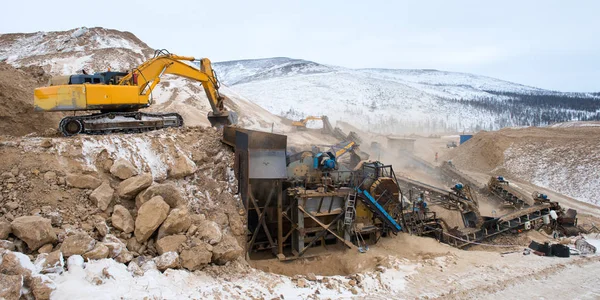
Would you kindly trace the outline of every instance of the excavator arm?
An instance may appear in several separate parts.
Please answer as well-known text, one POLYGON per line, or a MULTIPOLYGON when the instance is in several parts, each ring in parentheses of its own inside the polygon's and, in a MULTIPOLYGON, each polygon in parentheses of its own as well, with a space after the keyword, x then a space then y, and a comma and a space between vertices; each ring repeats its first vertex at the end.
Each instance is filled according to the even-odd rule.
POLYGON ((227 111, 224 106, 224 101, 229 99, 219 93, 219 83, 212 68, 209 58, 195 59, 194 57, 182 56, 171 54, 161 54, 143 63, 125 76, 119 81, 119 85, 133 85, 138 87, 139 96, 145 98, 141 101, 147 101, 151 103, 149 98, 154 87, 160 82, 161 78, 164 74, 170 74, 201 82, 212 109, 208 116, 209 120, 213 126, 218 125, 230 125, 236 123, 237 117, 234 112, 227 111), (187 63, 188 62, 200 61, 200 69, 199 69, 187 63))

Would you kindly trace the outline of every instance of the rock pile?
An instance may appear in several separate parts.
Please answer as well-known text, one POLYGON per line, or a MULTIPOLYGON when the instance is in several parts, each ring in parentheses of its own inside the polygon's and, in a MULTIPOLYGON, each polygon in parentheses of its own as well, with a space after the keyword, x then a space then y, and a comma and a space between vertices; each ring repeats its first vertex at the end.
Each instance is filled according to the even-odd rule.
MULTIPOLYGON (((53 169, 37 166, 24 169, 15 168, 0 173, 0 281, 6 283, 1 290, 0 298, 17 299, 26 291, 38 299, 48 299, 54 285, 48 274, 60 274, 71 261, 85 261, 109 258, 126 265, 133 274, 140 274, 149 269, 161 270, 183 268, 193 271, 201 269, 210 264, 221 265, 240 258, 244 252, 237 240, 245 233, 242 220, 233 204, 225 205, 226 211, 216 204, 227 197, 234 201, 233 195, 224 192, 229 183, 224 171, 216 181, 213 165, 219 168, 227 165, 217 160, 229 158, 222 155, 216 160, 208 154, 201 155, 201 160, 192 159, 185 155, 175 158, 168 168, 168 178, 156 182, 149 170, 126 159, 103 154, 96 157, 96 170, 78 166, 62 169, 53 169), (41 199, 51 199, 29 203, 27 198, 37 196, 41 199), (211 199, 210 205, 202 205, 206 198, 211 199), (201 183, 207 186, 203 193, 201 183)), ((45 146, 43 140, 39 142, 41 151, 52 151, 61 145, 55 139, 45 146)), ((0 140, 0 152, 4 149, 0 140)))

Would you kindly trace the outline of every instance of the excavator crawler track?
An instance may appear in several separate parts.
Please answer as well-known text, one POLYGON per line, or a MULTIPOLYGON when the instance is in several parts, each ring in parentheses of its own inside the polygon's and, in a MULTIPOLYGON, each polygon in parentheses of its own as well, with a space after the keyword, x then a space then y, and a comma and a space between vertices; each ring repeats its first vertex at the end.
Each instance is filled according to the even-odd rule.
POLYGON ((171 127, 179 127, 183 126, 183 118, 178 113, 154 114, 135 111, 133 112, 111 112, 80 116, 71 116, 63 118, 59 125, 59 130, 66 136, 71 136, 79 134, 90 134, 94 135, 120 132, 125 133, 136 133, 149 131, 171 127))

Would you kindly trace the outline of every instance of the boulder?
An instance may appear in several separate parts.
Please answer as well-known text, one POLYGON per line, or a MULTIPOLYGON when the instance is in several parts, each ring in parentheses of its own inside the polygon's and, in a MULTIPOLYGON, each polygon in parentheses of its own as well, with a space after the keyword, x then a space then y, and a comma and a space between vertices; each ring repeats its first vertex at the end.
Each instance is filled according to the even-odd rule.
POLYGON ((235 260, 241 256, 242 256, 244 250, 240 247, 236 239, 231 236, 226 235, 220 243, 213 247, 213 251, 212 261, 216 264, 222 265, 228 262, 235 260))
POLYGON ((139 254, 141 247, 142 249, 143 244, 137 241, 138 240, 134 237, 133 237, 129 239, 128 238, 126 246, 129 251, 138 252, 139 254))
POLYGON ((18 275, 10 275, 0 274, 0 299, 12 300, 16 300, 20 299, 21 295, 21 289, 23 285, 23 280, 22 276, 18 275))
POLYGON ((159 239, 165 236, 174 234, 185 233, 191 225, 191 220, 187 208, 177 208, 172 210, 171 210, 163 224, 161 226, 158 233, 158 239, 159 239))
POLYGON ((204 241, 212 245, 219 243, 222 239, 223 236, 220 228, 218 224, 213 221, 208 220, 204 220, 199 223, 198 228, 196 232, 196 236, 197 236, 204 241))
POLYGON ((187 239, 185 235, 169 235, 171 236, 166 236, 158 240, 156 244, 156 250, 158 251, 159 255, 161 255, 167 252, 178 252, 179 247, 183 244, 186 240, 187 239))
POLYGON ((44 139, 40 144, 41 147, 45 148, 49 148, 53 146, 52 140, 50 139, 44 139))
POLYGON ((130 262, 133 258, 133 254, 129 251, 126 249, 124 249, 118 256, 114 258, 117 262, 125 264, 126 263, 130 262))
POLYGON ((99 220, 97 220, 94 224, 95 229, 97 230, 99 235, 102 237, 106 236, 110 231, 105 221, 101 219, 99 220))
POLYGON ((118 185, 117 189, 117 193, 121 198, 126 199, 133 199, 137 194, 151 185, 153 181, 152 175, 148 173, 143 173, 145 174, 138 175, 127 179, 123 181, 118 185))
POLYGON ((121 205, 115 205, 114 210, 112 216, 112 225, 116 228, 126 233, 130 233, 134 231, 135 222, 128 209, 121 205))
POLYGON ((82 255, 84 259, 91 260, 97 260, 107 258, 109 254, 109 250, 107 246, 101 243, 96 243, 95 247, 90 251, 87 252, 82 255))
POLYGON ((180 264, 179 254, 176 252, 167 252, 160 255, 161 256, 155 258, 154 261, 158 270, 163 271, 170 268, 173 269, 179 268, 180 264))
POLYGON ((208 219, 215 222, 220 226, 223 228, 224 228, 229 224, 229 220, 228 215, 221 211, 216 211, 214 212, 213 212, 208 215, 208 219))
POLYGON ((116 177, 122 180, 128 179, 129 178, 138 174, 137 170, 128 160, 121 158, 120 158, 115 161, 114 162, 110 168, 110 173, 116 177))
POLYGON ((66 175, 66 184, 71 187, 83 189, 96 189, 102 184, 101 180, 91 175, 71 174, 66 175))
POLYGON ((85 253, 94 249, 96 242, 95 240, 85 233, 77 233, 77 234, 66 237, 62 244, 60 249, 63 255, 67 257, 74 255, 81 255, 85 253))
POLYGON ((128 264, 127 269, 129 272, 135 276, 141 276, 145 273, 144 272, 137 263, 136 263, 132 261, 128 264))
POLYGON ((181 155, 175 159, 173 163, 169 166, 168 171, 168 177, 176 179, 183 178, 192 174, 196 172, 197 168, 196 164, 190 159, 186 155, 181 155))
POLYGON ((52 183, 56 183, 57 181, 57 175, 56 173, 52 171, 47 171, 49 172, 44 173, 44 180, 47 182, 52 183))
POLYGON ((44 275, 38 275, 33 276, 31 281, 29 285, 32 292, 36 300, 49 300, 51 294, 56 288, 56 286, 52 280, 48 276, 44 275))
POLYGON ((0 249, 5 249, 10 251, 14 251, 16 248, 15 244, 13 242, 6 240, 0 240, 0 249))
POLYGON ((35 267, 27 255, 19 252, 8 252, 3 255, 0 264, 0 273, 8 275, 20 275, 27 279, 31 276, 33 270, 35 270, 35 267))
POLYGON ((113 235, 109 234, 104 237, 102 243, 109 248, 109 258, 114 258, 118 256, 123 250, 126 250, 126 246, 123 242, 113 235))
POLYGON ((168 183, 164 184, 156 184, 152 185, 144 191, 138 194, 136 198, 136 205, 139 210, 142 204, 146 202, 155 196, 161 196, 166 203, 172 208, 176 208, 183 205, 183 207, 186 203, 179 190, 175 185, 168 183))
POLYGON ((0 222, 0 240, 6 240, 11 232, 12 232, 11 225, 10 223, 1 221, 3 222, 0 222))
POLYGON ((96 205, 100 210, 104 211, 108 208, 113 199, 114 194, 114 190, 108 182, 104 182, 92 192, 89 197, 96 205))
POLYGON ((187 269, 191 271, 199 270, 210 262, 212 257, 212 254, 210 250, 212 248, 210 245, 203 243, 205 244, 199 244, 189 249, 183 250, 180 255, 181 261, 182 266, 187 269))
POLYGON ((51 220, 36 216, 24 216, 15 219, 11 224, 12 233, 27 244, 29 248, 33 251, 46 244, 56 242, 57 237, 51 225, 51 220))
POLYGON ((64 259, 60 251, 56 251, 46 254, 41 254, 37 256, 39 260, 41 256, 44 259, 44 263, 38 264, 36 260, 36 265, 42 265, 42 273, 61 273, 64 269, 64 259))
POLYGON ((146 241, 163 222, 167 217, 169 210, 169 205, 163 201, 163 198, 159 196, 155 196, 140 207, 135 223, 135 232, 134 232, 136 239, 140 242, 146 241))
POLYGON ((38 249, 38 253, 48 253, 52 252, 53 246, 52 244, 47 244, 43 246, 38 249))
POLYGON ((242 235, 246 233, 246 229, 240 216, 238 215, 229 214, 228 216, 230 229, 233 234, 237 236, 238 236, 242 235))

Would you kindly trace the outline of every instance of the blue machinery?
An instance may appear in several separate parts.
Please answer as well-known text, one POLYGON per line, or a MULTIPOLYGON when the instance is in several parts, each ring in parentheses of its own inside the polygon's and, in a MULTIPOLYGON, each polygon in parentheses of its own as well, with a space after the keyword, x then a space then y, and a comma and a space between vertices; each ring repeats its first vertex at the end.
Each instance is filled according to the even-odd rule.
POLYGON ((380 219, 387 223, 387 224, 395 234, 402 230, 402 228, 388 213, 366 190, 361 190, 360 188, 356 188, 358 192, 364 195, 365 202, 369 207, 373 207, 372 211, 377 214, 380 219))

